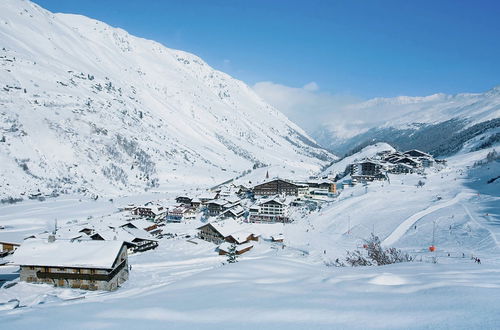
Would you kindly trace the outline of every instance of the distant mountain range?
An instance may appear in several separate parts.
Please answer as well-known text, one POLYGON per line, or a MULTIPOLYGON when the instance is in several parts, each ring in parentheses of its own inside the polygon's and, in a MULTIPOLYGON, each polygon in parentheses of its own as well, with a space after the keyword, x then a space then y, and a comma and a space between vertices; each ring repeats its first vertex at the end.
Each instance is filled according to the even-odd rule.
POLYGON ((336 156, 320 147, 300 128, 256 95, 246 84, 212 68, 199 57, 182 51, 169 49, 156 42, 135 37, 122 30, 83 16, 52 13, 29 1, 17 0, 1 0, 0 5, 0 157, 0 198, 41 193, 92 193, 110 195, 144 191, 149 189, 164 190, 191 185, 204 186, 234 177, 253 168, 268 165, 280 165, 283 169, 307 175, 316 172, 336 156))
POLYGON ((474 138, 479 138, 484 141, 474 148, 491 146, 500 143, 500 87, 496 87, 486 92, 479 94, 461 94, 453 95, 437 94, 425 97, 414 97, 376 98, 362 103, 349 106, 339 115, 333 115, 332 120, 315 131, 312 135, 322 146, 340 155, 357 152, 365 146, 378 142, 386 142, 399 149, 404 150, 414 148, 420 149, 438 156, 445 156, 453 154, 461 150, 467 142, 474 138))

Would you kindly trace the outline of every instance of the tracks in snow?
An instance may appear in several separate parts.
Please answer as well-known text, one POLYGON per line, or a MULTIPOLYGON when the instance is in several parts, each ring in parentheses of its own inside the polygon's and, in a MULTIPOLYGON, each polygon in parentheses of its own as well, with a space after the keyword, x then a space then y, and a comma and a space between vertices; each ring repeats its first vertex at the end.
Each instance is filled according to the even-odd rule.
POLYGON ((448 201, 431 206, 421 211, 414 214, 401 223, 381 244, 388 246, 393 244, 399 240, 416 222, 425 216, 443 208, 448 207, 459 202, 462 198, 474 195, 471 193, 459 193, 452 199, 448 201))

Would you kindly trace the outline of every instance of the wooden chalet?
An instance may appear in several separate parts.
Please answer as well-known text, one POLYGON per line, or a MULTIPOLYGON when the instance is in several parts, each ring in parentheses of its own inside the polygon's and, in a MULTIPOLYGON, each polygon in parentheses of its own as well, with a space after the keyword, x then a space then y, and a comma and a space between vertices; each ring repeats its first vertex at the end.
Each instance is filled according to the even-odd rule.
POLYGON ((1 248, 0 252, 12 252, 18 248, 21 244, 20 242, 2 241, 0 241, 0 248, 1 248))
POLYGON ((169 211, 167 215, 167 222, 170 222, 179 223, 186 220, 191 220, 196 218, 196 213, 197 215, 196 209, 192 207, 187 207, 183 205, 175 208, 169 211))
MULTIPOLYGON (((249 243, 243 243, 245 244, 236 245, 235 247, 235 251, 237 255, 240 255, 246 252, 247 252, 253 248, 253 244, 249 243)), ((218 251, 219 255, 227 255, 231 249, 232 243, 227 242, 223 242, 218 248, 218 251)))
POLYGON ((246 242, 250 240, 258 240, 259 235, 255 233, 251 232, 249 228, 239 223, 232 219, 229 219, 208 223, 198 228, 199 231, 198 236, 199 238, 216 244, 220 244, 225 241, 233 243, 241 244, 246 242))
POLYGON ((183 204, 191 205, 191 203, 193 199, 187 196, 179 196, 175 199, 176 201, 176 203, 183 204))
POLYGON ((230 208, 229 205, 233 206, 227 201, 222 199, 216 199, 206 202, 207 210, 209 216, 216 216, 220 214, 229 208, 230 208))
POLYGON ((245 213, 245 209, 242 206, 238 205, 229 209, 228 209, 220 214, 219 217, 223 219, 226 218, 239 219, 243 217, 245 213))
POLYGON ((128 265, 127 248, 123 241, 67 241, 59 240, 51 241, 35 239, 28 239, 16 251, 13 256, 13 264, 20 266, 20 280, 31 283, 43 283, 61 287, 66 287, 90 290, 105 290, 110 291, 115 290, 128 279, 129 273, 128 265))
POLYGON ((145 205, 143 206, 138 206, 136 207, 131 211, 133 215, 136 215, 142 217, 150 218, 154 219, 159 218, 166 214, 167 210, 168 211, 165 207, 156 205, 145 205))

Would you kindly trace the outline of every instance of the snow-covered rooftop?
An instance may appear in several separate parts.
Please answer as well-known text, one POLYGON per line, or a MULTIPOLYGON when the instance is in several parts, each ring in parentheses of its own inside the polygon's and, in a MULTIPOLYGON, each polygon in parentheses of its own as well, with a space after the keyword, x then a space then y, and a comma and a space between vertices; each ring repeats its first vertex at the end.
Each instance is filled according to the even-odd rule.
POLYGON ((123 244, 123 241, 75 241, 57 240, 51 243, 46 240, 32 239, 28 239, 17 249, 12 258, 12 263, 19 265, 62 267, 98 268, 111 269, 115 261, 123 244))

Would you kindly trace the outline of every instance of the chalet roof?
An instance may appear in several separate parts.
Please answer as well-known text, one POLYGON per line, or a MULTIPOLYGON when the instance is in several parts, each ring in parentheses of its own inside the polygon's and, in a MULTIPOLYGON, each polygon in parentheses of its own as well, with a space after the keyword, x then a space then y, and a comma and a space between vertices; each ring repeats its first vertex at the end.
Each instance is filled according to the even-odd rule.
MULTIPOLYGON (((253 246, 253 244, 251 243, 246 243, 242 244, 236 245, 236 251, 238 252, 253 246)), ((228 242, 224 242, 219 246, 219 250, 221 250, 225 252, 229 252, 229 248, 230 249, 232 244, 228 242)))
POLYGON ((279 178, 275 178, 271 179, 268 179, 255 185, 253 188, 255 189, 255 188, 265 184, 273 182, 278 181, 284 182, 291 185, 298 186, 298 184, 291 182, 291 181, 279 178))
POLYGON ((413 167, 407 164, 403 163, 397 163, 399 164, 395 164, 395 166, 408 168, 409 169, 413 169, 413 167))
POLYGON ((137 220, 128 221, 121 227, 128 227, 132 226, 139 229, 145 229, 155 225, 156 224, 152 222, 144 219, 135 219, 137 220))
POLYGON ((420 161, 411 157, 403 157, 396 161, 398 163, 402 162, 406 160, 407 161, 409 161, 415 164, 419 164, 420 162, 420 161))
POLYGON ((368 163, 376 165, 382 165, 379 161, 371 159, 364 159, 356 163, 359 164, 366 164, 368 163))
POLYGON ((221 199, 214 199, 206 202, 208 203, 206 204, 214 204, 218 205, 223 206, 229 203, 228 202, 228 201, 221 199))
POLYGON ((224 215, 226 213, 231 213, 236 216, 241 216, 245 211, 245 210, 242 206, 238 205, 225 211, 221 214, 224 215))
POLYGON ((153 241, 157 241, 150 233, 142 229, 134 228, 124 228, 125 232, 126 231, 136 239, 153 241))
POLYGON ((247 231, 251 232, 250 228, 239 223, 235 220, 230 218, 229 219, 221 220, 209 223, 202 226, 197 229, 200 229, 209 225, 213 227, 221 236, 226 237, 230 236, 232 234, 243 231, 247 231))
POLYGON ((115 241, 113 240, 120 241, 131 242, 136 238, 128 232, 126 231, 122 228, 117 229, 99 230, 94 233, 91 237, 95 235, 99 235, 102 238, 107 241, 115 241))
POLYGON ((274 240, 284 240, 284 235, 280 233, 280 234, 273 235, 270 237, 274 240))
POLYGON ((243 230, 238 232, 230 234, 229 236, 233 238, 238 244, 244 243, 252 234, 253 233, 243 230))
POLYGON ((148 203, 144 204, 146 205, 139 206, 136 208, 148 209, 156 215, 166 212, 167 210, 164 206, 160 205, 155 205, 148 203))
POLYGON ((57 240, 51 243, 46 240, 30 239, 24 242, 15 252, 11 261, 17 265, 41 266, 52 267, 67 267, 88 268, 111 269, 124 243, 123 241, 99 241, 95 240, 83 241, 75 241, 57 240))
POLYGON ((230 197, 225 197, 224 200, 228 201, 230 203, 235 204, 240 202, 241 200, 241 199, 235 196, 228 196, 230 197))
POLYGON ((404 152, 405 155, 410 155, 408 154, 414 153, 418 155, 417 157, 433 157, 429 154, 424 152, 417 149, 412 149, 404 152))
POLYGON ((274 196, 269 198, 263 199, 257 202, 257 206, 258 204, 259 206, 270 202, 274 202, 285 206, 290 204, 294 198, 293 197, 281 198, 278 196, 274 196))
POLYGON ((180 206, 173 209, 174 210, 169 211, 169 214, 183 214, 191 212, 192 212, 196 211, 192 208, 190 207, 180 206))

